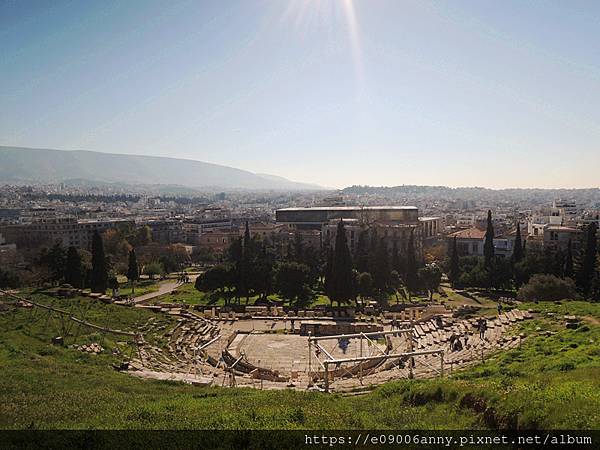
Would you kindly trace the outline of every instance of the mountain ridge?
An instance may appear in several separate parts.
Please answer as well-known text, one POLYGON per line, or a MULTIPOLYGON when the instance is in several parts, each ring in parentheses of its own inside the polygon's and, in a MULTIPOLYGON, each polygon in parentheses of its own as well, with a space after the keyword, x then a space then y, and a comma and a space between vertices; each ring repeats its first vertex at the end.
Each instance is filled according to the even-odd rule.
POLYGON ((196 189, 201 188, 214 188, 268 190, 325 190, 321 186, 293 181, 275 175, 259 174, 245 170, 222 165, 189 159, 154 156, 107 153, 88 150, 65 150, 7 146, 0 146, 0 182, 21 184, 44 183, 59 183, 74 179, 100 183, 121 183, 133 185, 143 184, 162 185, 178 185, 196 189))

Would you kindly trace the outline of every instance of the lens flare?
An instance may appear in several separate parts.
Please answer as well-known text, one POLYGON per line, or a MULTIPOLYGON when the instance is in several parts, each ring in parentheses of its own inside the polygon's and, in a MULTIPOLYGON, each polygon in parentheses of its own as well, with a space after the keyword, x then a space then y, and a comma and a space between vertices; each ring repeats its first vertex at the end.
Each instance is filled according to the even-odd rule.
POLYGON ((334 23, 338 17, 343 17, 344 24, 347 34, 357 78, 357 79, 362 82, 363 74, 360 34, 355 5, 353 0, 291 0, 288 5, 282 16, 281 21, 285 23, 293 21, 296 28, 303 28, 306 33, 311 26, 316 22, 327 22, 334 23))

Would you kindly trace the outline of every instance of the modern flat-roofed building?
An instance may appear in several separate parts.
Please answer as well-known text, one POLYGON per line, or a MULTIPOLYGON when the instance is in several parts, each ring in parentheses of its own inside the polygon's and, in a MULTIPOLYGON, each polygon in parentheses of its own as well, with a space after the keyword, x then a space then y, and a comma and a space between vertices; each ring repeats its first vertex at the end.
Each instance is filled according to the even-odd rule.
POLYGON ((291 229, 311 229, 320 230, 323 226, 332 220, 347 219, 355 219, 366 225, 378 221, 394 222, 407 224, 410 223, 417 224, 419 219, 418 216, 418 208, 413 206, 335 206, 327 207, 285 208, 276 210, 276 222, 285 224, 291 229))
POLYGON ((543 233, 543 245, 554 248, 560 248, 565 251, 571 241, 572 250, 577 251, 580 249, 581 241, 584 234, 582 229, 574 227, 553 225, 545 226, 543 233))
POLYGON ((358 242, 359 235, 366 230, 369 234, 376 233, 379 238, 383 238, 390 250, 396 245, 399 252, 405 252, 411 235, 413 236, 413 242, 417 258, 421 258, 424 241, 438 237, 441 230, 441 218, 435 217, 419 218, 417 206, 332 206, 328 207, 288 208, 276 210, 276 223, 285 224, 291 231, 296 232, 308 230, 321 230, 321 244, 326 247, 332 244, 335 240, 338 222, 343 219, 348 244, 351 252, 355 252, 358 242))
MULTIPOLYGON (((412 234, 414 247, 417 259, 422 260, 423 240, 421 223, 396 223, 381 221, 373 222, 367 225, 356 219, 342 219, 344 224, 344 228, 349 249, 353 253, 357 250, 360 234, 366 231, 368 242, 370 242, 374 232, 378 238, 383 240, 391 253, 395 244, 399 252, 401 255, 407 251, 410 238, 412 234)), ((322 233, 323 246, 334 245, 337 234, 337 227, 340 219, 333 219, 323 226, 322 233)))

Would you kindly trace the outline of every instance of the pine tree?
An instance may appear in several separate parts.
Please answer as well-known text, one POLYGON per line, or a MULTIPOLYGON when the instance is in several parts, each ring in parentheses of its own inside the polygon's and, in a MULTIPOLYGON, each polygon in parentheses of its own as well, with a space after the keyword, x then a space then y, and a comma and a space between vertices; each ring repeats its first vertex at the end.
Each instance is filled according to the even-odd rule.
POLYGON ((492 270, 494 258, 494 230, 492 222, 492 215, 491 210, 488 210, 487 221, 487 227, 485 235, 484 248, 484 265, 487 270, 490 271, 492 270))
POLYGON ((512 255, 514 264, 515 263, 517 263, 522 260, 523 256, 523 244, 521 236, 520 228, 520 224, 518 222, 517 224, 516 234, 515 238, 513 251, 513 255, 512 255))
POLYGON ((96 231, 93 236, 92 243, 92 266, 90 280, 90 287, 92 292, 97 293, 105 293, 108 282, 108 277, 106 260, 103 242, 101 235, 96 231))
POLYGON ((453 240, 451 253, 450 260, 449 277, 452 287, 456 285, 460 277, 459 257, 457 247, 457 240, 456 235, 453 240))
POLYGON ((129 253, 127 277, 132 287, 132 293, 134 295, 135 283, 139 278, 139 266, 137 260, 136 254, 134 248, 132 248, 129 253))
POLYGON ((586 237, 583 252, 576 276, 576 284, 578 288, 585 296, 589 295, 595 275, 595 272, 597 260, 597 239, 596 235, 597 227, 596 222, 592 222, 587 226, 585 235, 586 237))
POLYGON ((343 222, 340 218, 337 228, 335 246, 333 259, 332 282, 331 292, 332 294, 331 300, 336 301, 339 305, 354 299, 354 283, 352 267, 352 258, 347 244, 347 240, 343 222))
POLYGON ((405 283, 409 294, 415 293, 418 287, 417 264, 414 243, 414 233, 412 229, 410 234, 407 248, 406 263, 406 278, 405 283))
POLYGON ((66 260, 65 275, 65 282, 76 288, 82 288, 84 283, 84 272, 81 257, 78 251, 75 247, 72 246, 68 248, 66 260))
POLYGON ((569 239, 567 247, 567 253, 565 259, 564 271, 564 276, 568 278, 573 278, 574 272, 573 260, 572 247, 572 241, 569 239))

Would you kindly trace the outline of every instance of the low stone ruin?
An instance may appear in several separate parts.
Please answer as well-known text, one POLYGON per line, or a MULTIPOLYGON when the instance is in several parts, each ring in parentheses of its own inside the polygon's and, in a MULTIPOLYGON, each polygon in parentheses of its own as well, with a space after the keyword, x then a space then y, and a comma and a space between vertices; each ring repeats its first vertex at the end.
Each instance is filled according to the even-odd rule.
POLYGON ((76 345, 72 345, 72 348, 85 353, 94 354, 99 354, 103 352, 104 348, 97 343, 90 343, 92 344, 76 345))

